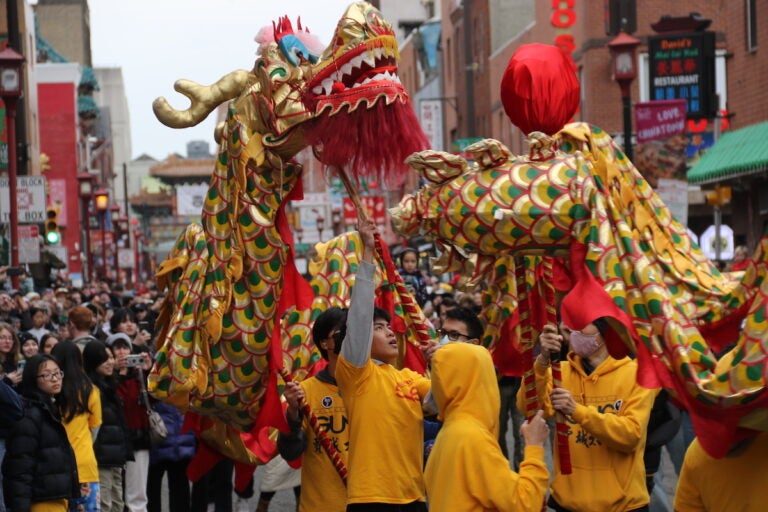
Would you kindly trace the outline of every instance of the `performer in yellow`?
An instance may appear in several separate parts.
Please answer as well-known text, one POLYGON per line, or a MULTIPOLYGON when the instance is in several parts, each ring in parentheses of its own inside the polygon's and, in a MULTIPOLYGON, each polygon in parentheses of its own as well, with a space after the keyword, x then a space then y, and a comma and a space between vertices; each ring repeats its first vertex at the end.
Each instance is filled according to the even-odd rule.
MULTIPOLYGON (((560 471, 559 457, 555 457, 555 473, 548 505, 556 511, 606 512, 647 511, 650 500, 646 486, 643 456, 650 413, 656 393, 637 384, 637 362, 629 358, 615 359, 609 355, 605 342, 608 326, 604 319, 598 318, 570 329, 561 322, 562 336, 550 323, 540 337, 541 351, 534 366, 537 395, 546 415, 551 416, 557 411, 565 415, 568 428, 568 445, 573 469, 569 475, 560 471), (560 353, 563 340, 568 341, 570 350, 566 361, 561 363, 562 387, 553 388, 553 380, 550 368, 550 354, 560 353)), ((518 394, 518 404, 522 407, 525 393, 523 389, 518 394)))
POLYGON ((359 233, 363 242, 364 252, 355 280, 347 322, 347 328, 336 370, 336 378, 348 412, 350 423, 349 473, 347 493, 347 511, 396 510, 410 512, 426 511, 422 470, 423 466, 423 423, 422 402, 430 388, 430 381, 414 371, 406 369, 398 370, 394 365, 398 356, 397 340, 389 324, 390 318, 384 310, 374 309, 374 236, 377 228, 372 220, 360 221, 359 233))
POLYGON ((302 485, 299 512, 339 512, 346 508, 346 487, 328 455, 324 450, 308 419, 300 414, 300 401, 306 403, 319 423, 321 429, 325 431, 342 460, 346 466, 349 447, 348 415, 335 378, 337 361, 346 327, 346 311, 337 307, 333 307, 323 313, 315 320, 312 330, 313 341, 328 365, 314 376, 299 383, 289 382, 284 393, 288 405, 287 418, 291 430, 289 434, 280 433, 278 437, 278 448, 281 456, 289 462, 297 459, 303 454, 301 479, 302 485))
POLYGON ((520 428, 526 443, 524 459, 517 474, 511 469, 498 444, 500 397, 491 356, 486 348, 467 343, 449 343, 436 351, 432 359, 432 391, 444 422, 426 466, 425 479, 430 512, 466 511, 540 511, 547 490, 549 473, 544 460, 544 447, 549 430, 541 412, 520 428))
POLYGON ((688 448, 678 482, 674 505, 674 509, 679 512, 744 512, 764 510, 768 481, 768 433, 764 432, 754 437, 750 437, 735 444, 725 458, 716 459, 705 452, 696 438, 688 448))

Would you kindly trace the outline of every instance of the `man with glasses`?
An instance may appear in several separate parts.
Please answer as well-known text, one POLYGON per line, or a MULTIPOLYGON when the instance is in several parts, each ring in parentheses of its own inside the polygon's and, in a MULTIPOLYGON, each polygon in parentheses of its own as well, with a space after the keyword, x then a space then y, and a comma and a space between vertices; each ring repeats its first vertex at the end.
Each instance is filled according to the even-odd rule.
POLYGON ((347 512, 364 511, 369 512, 388 511, 417 512, 426 511, 423 475, 423 423, 422 402, 430 388, 430 380, 409 369, 398 369, 394 366, 398 357, 398 344, 394 333, 390 327, 389 313, 374 307, 374 237, 377 231, 373 220, 360 221, 359 231, 364 250, 353 288, 347 320, 347 328, 336 370, 336 377, 350 420, 349 437, 350 443, 348 463, 347 512))
POLYGON ((437 330, 440 339, 439 343, 443 345, 446 343, 456 341, 479 345, 483 332, 483 326, 477 315, 472 311, 466 308, 460 307, 456 307, 445 311, 445 318, 442 323, 442 327, 437 330))

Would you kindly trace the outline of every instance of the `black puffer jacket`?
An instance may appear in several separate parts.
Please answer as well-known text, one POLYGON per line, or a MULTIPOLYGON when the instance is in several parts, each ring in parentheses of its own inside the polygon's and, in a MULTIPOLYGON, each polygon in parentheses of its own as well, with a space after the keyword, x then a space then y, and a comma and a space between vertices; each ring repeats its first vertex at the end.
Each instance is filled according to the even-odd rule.
POLYGON ((53 410, 53 404, 41 395, 24 399, 25 405, 24 417, 15 424, 6 441, 7 449, 2 468, 5 503, 13 511, 28 511, 33 503, 72 498, 80 494, 79 483, 74 453, 69 443, 66 432, 57 415, 53 410))
POLYGON ((98 386, 101 395, 102 415, 102 423, 94 444, 94 449, 99 468, 114 467, 121 467, 129 460, 133 460, 133 453, 125 417, 123 413, 122 401, 116 392, 116 385, 104 380, 95 380, 94 384, 98 386))

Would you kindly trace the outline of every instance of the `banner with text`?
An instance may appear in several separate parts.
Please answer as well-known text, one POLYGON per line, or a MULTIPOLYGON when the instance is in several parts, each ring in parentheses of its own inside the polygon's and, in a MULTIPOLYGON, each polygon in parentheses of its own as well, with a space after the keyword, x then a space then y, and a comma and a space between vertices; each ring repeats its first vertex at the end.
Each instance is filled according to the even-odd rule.
POLYGON ((182 216, 201 216, 203 205, 208 189, 208 183, 194 185, 188 184, 176 186, 177 215, 182 216))
MULTIPOLYGON (((18 222, 26 224, 43 223, 46 218, 46 181, 45 177, 39 176, 17 176, 16 193, 18 212, 18 222)), ((0 178, 0 223, 4 224, 9 222, 10 201, 8 178, 0 178)))
POLYGON ((637 142, 642 143, 665 138, 685 133, 686 125, 686 101, 682 99, 675 100, 664 100, 635 103, 635 117, 637 142))

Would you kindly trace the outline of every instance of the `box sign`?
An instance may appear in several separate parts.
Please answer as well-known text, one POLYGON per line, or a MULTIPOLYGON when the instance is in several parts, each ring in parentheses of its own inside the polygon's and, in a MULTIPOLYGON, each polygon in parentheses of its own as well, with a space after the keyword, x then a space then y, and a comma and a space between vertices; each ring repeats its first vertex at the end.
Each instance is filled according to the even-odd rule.
MULTIPOLYGON (((43 176, 17 176, 16 193, 18 212, 18 222, 24 224, 30 224, 43 223, 46 218, 46 180, 43 176)), ((9 222, 10 215, 9 214, 10 203, 9 188, 9 182, 8 178, 0 178, 0 223, 4 224, 9 222)))
POLYGON ((687 102, 687 116, 692 119, 711 118, 716 115, 717 107, 715 88, 715 32, 694 33, 648 37, 649 63, 649 91, 652 100, 669 100, 682 99, 687 102))

